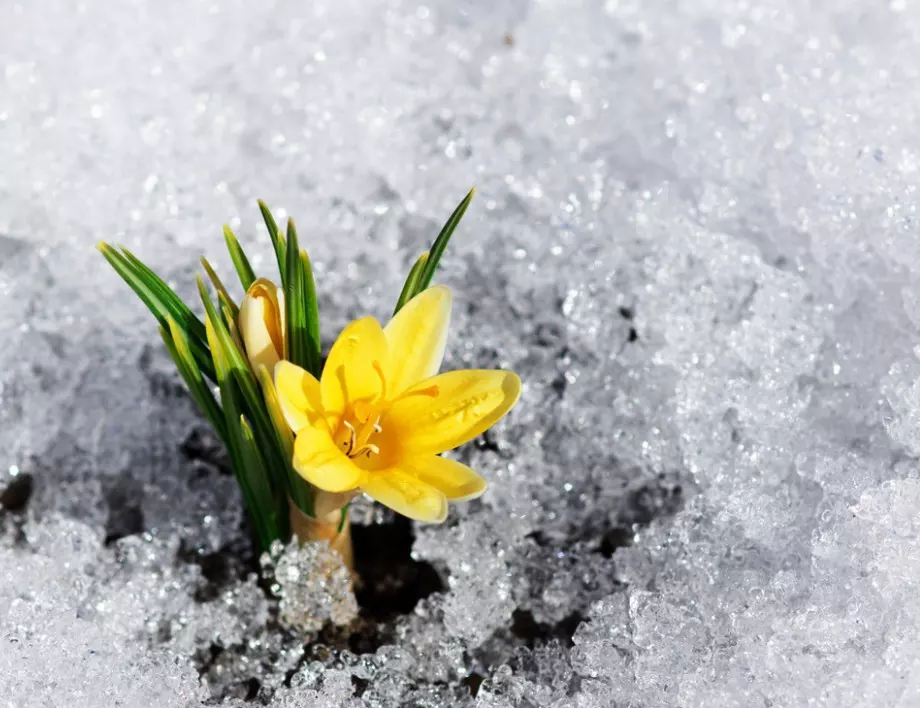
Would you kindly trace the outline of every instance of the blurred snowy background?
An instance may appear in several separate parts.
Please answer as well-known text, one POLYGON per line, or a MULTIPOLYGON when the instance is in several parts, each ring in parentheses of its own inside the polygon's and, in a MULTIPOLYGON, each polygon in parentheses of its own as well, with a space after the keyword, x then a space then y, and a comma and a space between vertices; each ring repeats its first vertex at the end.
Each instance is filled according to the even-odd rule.
POLYGON ((7 0, 0 8, 0 688, 6 706, 302 706, 652 707, 920 706, 920 245, 916 209, 920 179, 920 3, 898 0, 369 1, 7 0), (387 317, 408 267, 473 182, 479 192, 449 251, 440 280, 457 289, 448 366, 512 366, 526 381, 522 404, 493 434, 460 452, 493 482, 483 501, 453 509, 446 525, 412 529, 364 505, 355 534, 377 585, 354 599, 336 582, 306 583, 303 570, 329 563, 312 552, 288 553, 258 579, 232 477, 161 347, 152 318, 92 247, 99 238, 126 244, 191 299, 196 258, 203 251, 230 276, 219 227, 228 221, 269 273, 270 251, 254 200, 294 217, 316 265, 325 338, 360 313, 387 317))

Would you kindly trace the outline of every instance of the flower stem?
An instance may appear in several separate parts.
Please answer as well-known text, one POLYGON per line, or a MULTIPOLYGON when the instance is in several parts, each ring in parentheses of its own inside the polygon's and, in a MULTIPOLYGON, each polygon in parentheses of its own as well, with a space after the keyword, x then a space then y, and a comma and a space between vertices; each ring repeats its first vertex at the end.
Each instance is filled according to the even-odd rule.
POLYGON ((326 513, 318 518, 312 517, 302 512, 293 502, 289 501, 290 522, 292 531, 298 538, 302 542, 326 540, 332 549, 339 553, 348 569, 354 571, 354 559, 351 533, 350 516, 347 509, 336 509, 326 513))

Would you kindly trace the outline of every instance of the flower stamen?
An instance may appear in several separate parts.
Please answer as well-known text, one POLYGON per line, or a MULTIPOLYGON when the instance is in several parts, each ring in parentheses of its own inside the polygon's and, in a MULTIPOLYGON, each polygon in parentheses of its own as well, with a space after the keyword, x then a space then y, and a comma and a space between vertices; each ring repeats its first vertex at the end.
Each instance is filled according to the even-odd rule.
POLYGON ((354 459, 363 455, 369 458, 373 455, 379 455, 380 451, 378 446, 368 441, 374 433, 382 433, 382 428, 379 424, 379 415, 371 419, 366 420, 358 430, 352 422, 343 419, 342 424, 348 433, 348 439, 341 442, 347 457, 354 459))
POLYGON ((352 456, 352 452, 357 444, 357 434, 353 425, 347 421, 342 421, 344 426, 349 430, 349 438, 346 444, 346 455, 350 457, 352 456))
POLYGON ((379 455, 379 446, 369 443, 367 443, 359 449, 353 453, 349 454, 349 458, 354 458, 359 456, 363 454, 370 460, 372 454, 379 455))

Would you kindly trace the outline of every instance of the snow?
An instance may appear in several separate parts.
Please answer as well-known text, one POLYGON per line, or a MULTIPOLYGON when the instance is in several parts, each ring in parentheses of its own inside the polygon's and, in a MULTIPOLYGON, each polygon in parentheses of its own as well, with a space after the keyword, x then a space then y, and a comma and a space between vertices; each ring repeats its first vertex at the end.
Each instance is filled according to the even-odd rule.
MULTIPOLYGON (((905 2, 753 0, 389 1, 246 2, 41 0, 6 4, 0 33, 0 330, 0 693, 11 706, 418 706, 545 707, 910 706, 920 703, 920 348, 920 239, 917 232, 920 5, 905 2), (456 453, 492 481, 483 500, 455 507, 446 525, 420 527, 399 571, 414 607, 373 608, 317 548, 290 551, 279 561, 288 585, 260 580, 225 457, 175 376, 149 315, 92 247, 100 239, 126 244, 192 301, 199 254, 230 275, 219 227, 230 223, 264 273, 273 263, 254 200, 264 198, 279 217, 293 215, 316 268, 325 342, 355 315, 388 316, 409 266, 474 182, 478 192, 438 276, 456 291, 447 367, 512 367, 525 380, 521 404, 491 434, 456 453), (329 581, 300 583, 319 564, 329 581)), ((392 528, 391 517, 361 501, 354 516, 357 539, 392 528)))

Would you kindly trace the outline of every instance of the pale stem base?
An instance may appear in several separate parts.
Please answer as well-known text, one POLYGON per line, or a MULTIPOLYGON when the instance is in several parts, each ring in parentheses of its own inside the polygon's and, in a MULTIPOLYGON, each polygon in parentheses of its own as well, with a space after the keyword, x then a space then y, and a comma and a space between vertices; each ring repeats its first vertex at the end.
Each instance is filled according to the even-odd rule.
POLYGON ((323 540, 327 541, 332 549, 339 553, 348 569, 354 572, 354 558, 351 533, 350 514, 346 510, 343 524, 340 509, 329 512, 317 518, 310 517, 297 508, 294 503, 289 501, 289 512, 292 531, 302 543, 306 542, 323 540))

